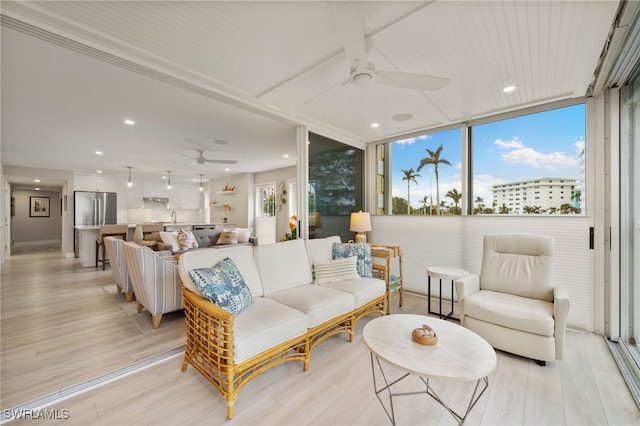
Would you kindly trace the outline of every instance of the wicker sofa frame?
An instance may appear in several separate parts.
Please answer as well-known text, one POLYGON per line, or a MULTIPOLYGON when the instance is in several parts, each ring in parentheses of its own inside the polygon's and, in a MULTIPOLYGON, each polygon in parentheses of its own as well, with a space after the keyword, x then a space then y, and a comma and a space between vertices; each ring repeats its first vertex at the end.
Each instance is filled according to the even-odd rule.
POLYGON ((347 333, 349 342, 354 340, 356 322, 364 316, 378 313, 385 316, 387 309, 386 304, 387 296, 383 295, 373 299, 362 306, 307 330, 302 335, 274 346, 238 364, 234 363, 234 337, 233 332, 234 316, 216 305, 183 287, 184 303, 186 322, 186 347, 182 368, 184 372, 190 364, 218 389, 227 402, 227 417, 230 421, 235 415, 235 401, 242 387, 254 378, 273 367, 288 361, 303 361, 303 371, 308 371, 312 349, 331 336, 341 333, 347 333))

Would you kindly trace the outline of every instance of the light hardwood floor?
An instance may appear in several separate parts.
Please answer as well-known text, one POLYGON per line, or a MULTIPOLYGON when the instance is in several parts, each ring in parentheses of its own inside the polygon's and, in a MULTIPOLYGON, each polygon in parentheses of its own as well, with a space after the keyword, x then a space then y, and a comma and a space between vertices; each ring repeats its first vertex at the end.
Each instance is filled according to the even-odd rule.
MULTIPOLYGON (((1 301, 2 409, 7 409, 35 398, 184 344, 183 314, 176 313, 164 318, 159 329, 151 330, 149 313, 136 314, 135 303, 127 304, 122 295, 115 294, 111 272, 80 267, 77 261, 64 259, 59 251, 12 256, 2 268, 0 293, 1 301)), ((533 361, 498 351, 498 366, 489 378, 489 388, 466 420, 471 425, 640 425, 640 415, 602 337, 587 333, 569 331, 565 359, 539 367, 533 361)), ((229 424, 250 425, 390 425, 373 392, 369 354, 362 340, 362 329, 371 317, 359 322, 355 342, 349 343, 344 336, 335 336, 320 344, 312 353, 310 370, 303 373, 301 363, 289 363, 276 367, 250 382, 240 393, 236 405, 236 417, 229 424)), ((182 356, 175 356, 155 365, 77 396, 52 405, 49 409, 68 410, 69 418, 48 423, 117 425, 126 424, 225 424, 226 406, 220 394, 192 368, 180 373, 182 356)), ((417 395, 394 399, 397 425, 448 425, 456 423, 445 410, 428 397, 417 395)), ((462 411, 473 389, 470 383, 433 382, 440 395, 458 411, 462 411)), ((426 299, 406 294, 404 307, 399 310, 395 293, 392 298, 393 312, 425 314, 426 299)), ((401 386, 408 391, 417 389, 417 381, 406 381, 401 386)), ((23 420, 15 423, 38 423, 42 420, 23 420)))

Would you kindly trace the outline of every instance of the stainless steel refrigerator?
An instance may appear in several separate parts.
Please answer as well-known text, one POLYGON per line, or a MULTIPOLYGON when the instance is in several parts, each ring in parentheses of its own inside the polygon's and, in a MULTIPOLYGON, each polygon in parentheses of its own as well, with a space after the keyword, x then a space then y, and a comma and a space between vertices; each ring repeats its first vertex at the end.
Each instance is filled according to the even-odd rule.
MULTIPOLYGON (((86 225, 99 226, 105 224, 117 224, 117 194, 108 192, 96 192, 74 191, 74 226, 86 225)), ((79 235, 77 228, 74 228, 74 247, 75 257, 79 257, 79 243, 78 239, 79 235)))

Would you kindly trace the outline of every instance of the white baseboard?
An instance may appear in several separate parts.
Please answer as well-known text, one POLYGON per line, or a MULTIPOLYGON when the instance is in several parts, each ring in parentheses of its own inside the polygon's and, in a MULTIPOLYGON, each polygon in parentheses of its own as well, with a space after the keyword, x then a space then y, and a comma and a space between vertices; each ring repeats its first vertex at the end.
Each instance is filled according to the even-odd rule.
POLYGON ((20 242, 16 242, 12 245, 15 247, 22 247, 33 246, 46 245, 57 244, 61 244, 61 241, 58 239, 55 239, 51 240, 46 240, 32 241, 20 242))

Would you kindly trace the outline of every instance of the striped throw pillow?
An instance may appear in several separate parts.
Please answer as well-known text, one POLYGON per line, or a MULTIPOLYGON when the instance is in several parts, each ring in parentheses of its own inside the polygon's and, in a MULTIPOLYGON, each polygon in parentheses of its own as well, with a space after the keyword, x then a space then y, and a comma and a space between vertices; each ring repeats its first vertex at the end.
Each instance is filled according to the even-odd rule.
POLYGON ((318 264, 314 264, 314 283, 318 284, 322 284, 340 281, 356 279, 360 279, 357 269, 357 257, 355 256, 332 260, 327 263, 318 264))

